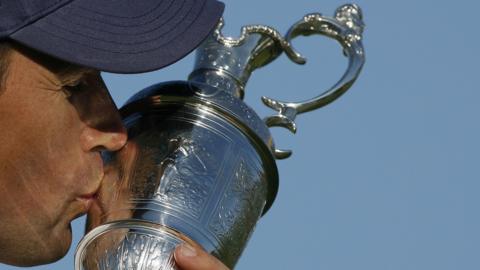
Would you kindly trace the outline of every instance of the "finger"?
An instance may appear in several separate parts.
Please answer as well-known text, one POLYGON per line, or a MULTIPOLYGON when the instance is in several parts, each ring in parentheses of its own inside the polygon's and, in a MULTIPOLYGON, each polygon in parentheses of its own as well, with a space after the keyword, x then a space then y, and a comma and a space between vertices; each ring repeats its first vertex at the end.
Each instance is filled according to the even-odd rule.
POLYGON ((229 269, 225 266, 217 259, 213 256, 207 253, 203 250, 199 248, 195 248, 188 244, 182 244, 175 249, 174 255, 176 262, 180 269, 185 270, 227 270, 229 269))

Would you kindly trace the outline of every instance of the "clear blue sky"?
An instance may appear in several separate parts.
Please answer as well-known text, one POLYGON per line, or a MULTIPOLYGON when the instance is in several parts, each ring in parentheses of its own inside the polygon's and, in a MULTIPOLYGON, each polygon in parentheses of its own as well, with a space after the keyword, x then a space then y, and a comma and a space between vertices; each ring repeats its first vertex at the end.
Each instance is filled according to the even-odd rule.
MULTIPOLYGON (((273 207, 260 222, 236 269, 411 270, 415 269, 456 270, 480 269, 480 141, 480 90, 477 83, 479 56, 478 1, 388 1, 358 0, 357 4, 363 8, 367 28, 364 34, 367 62, 360 78, 350 91, 339 100, 321 110, 297 118, 298 132, 295 136, 283 130, 273 130, 279 147, 294 149, 294 154, 290 159, 279 162, 281 189, 273 207)), ((347 63, 336 42, 320 37, 295 39, 295 47, 310 59, 304 67, 288 62, 285 56, 253 74, 247 87, 246 100, 263 117, 270 113, 259 101, 260 96, 266 95, 283 99, 303 99, 314 95, 333 84, 343 72, 347 63)), ((226 33, 236 37, 241 25, 257 23, 272 25, 283 33, 306 13, 315 12, 332 15, 336 7, 344 3, 336 0, 314 1, 310 0, 278 1, 226 0, 226 33)), ((138 90, 155 82, 186 78, 194 61, 191 56, 162 71, 139 75, 104 75, 105 79, 119 105, 138 90)), ((34 268, 56 270, 73 269, 73 251, 57 264, 34 268)), ((83 221, 74 222, 75 240, 81 238, 83 221)), ((0 270, 12 270, 17 268, 0 265, 0 270)))

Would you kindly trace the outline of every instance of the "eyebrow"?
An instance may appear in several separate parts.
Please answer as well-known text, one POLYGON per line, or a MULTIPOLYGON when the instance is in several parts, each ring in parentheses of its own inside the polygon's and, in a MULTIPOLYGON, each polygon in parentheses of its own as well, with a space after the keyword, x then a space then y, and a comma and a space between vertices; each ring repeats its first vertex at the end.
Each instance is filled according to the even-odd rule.
POLYGON ((88 74, 94 74, 100 72, 97 70, 81 66, 71 63, 65 61, 43 53, 30 48, 23 45, 19 43, 13 43, 14 47, 25 54, 30 56, 30 58, 46 68, 55 74, 56 74, 59 80, 63 85, 75 82, 81 79, 88 74))
POLYGON ((67 64, 67 65, 61 68, 57 74, 58 77, 61 83, 65 85, 66 84, 73 83, 78 81, 86 76, 86 75, 98 73, 98 71, 89 68, 77 66, 72 64, 67 64))

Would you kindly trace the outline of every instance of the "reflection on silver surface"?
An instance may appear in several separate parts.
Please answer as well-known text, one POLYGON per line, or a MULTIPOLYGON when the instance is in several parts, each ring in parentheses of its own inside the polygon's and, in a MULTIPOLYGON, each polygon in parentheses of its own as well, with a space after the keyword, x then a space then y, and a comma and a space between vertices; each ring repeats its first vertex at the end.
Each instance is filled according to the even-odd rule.
POLYGON ((278 189, 278 175, 275 159, 289 157, 289 150, 276 150, 268 126, 281 126, 295 132, 295 115, 327 105, 351 87, 363 64, 364 58, 361 36, 363 25, 359 8, 351 4, 338 8, 335 18, 323 17, 318 14, 309 15, 292 27, 285 38, 272 28, 260 25, 244 27, 240 39, 224 38, 221 33, 222 21, 217 29, 198 49, 195 68, 187 81, 168 82, 154 85, 136 94, 122 107, 121 112, 129 133, 129 143, 118 153, 104 153, 106 173, 98 198, 98 204, 93 207, 88 215, 87 234, 76 249, 75 266, 77 270, 131 269, 135 270, 176 269, 172 256, 173 248, 183 242, 198 245, 218 258, 232 269, 240 256, 258 220, 272 205, 278 189), (317 33, 338 39, 350 60, 349 68, 341 80, 331 89, 311 100, 298 103, 281 102, 268 98, 262 99, 268 105, 280 113, 263 120, 242 100, 246 83, 252 72, 276 59, 284 50, 291 61, 304 64, 305 59, 292 48, 290 41, 297 36, 317 33))
MULTIPOLYGON (((131 261, 131 254, 148 253, 148 249, 159 246, 170 251, 181 241, 172 242, 168 245, 163 243, 166 239, 138 233, 140 226, 151 226, 155 224, 183 234, 188 241, 197 243, 220 258, 231 267, 235 264, 267 202, 269 188, 276 192, 277 179, 275 163, 267 147, 256 149, 250 140, 257 140, 256 144, 264 145, 260 139, 245 135, 218 112, 200 104, 202 98, 195 98, 202 90, 189 83, 159 85, 147 90, 152 97, 162 96, 160 102, 150 104, 144 99, 126 106, 123 111, 134 110, 133 114, 125 117, 130 139, 128 145, 119 153, 105 157, 108 175, 99 195, 102 204, 97 212, 89 212, 89 226, 98 228, 86 236, 95 235, 79 247, 85 257, 82 264, 93 265, 99 269, 121 269, 128 266, 131 261), (184 97, 170 96, 166 92, 172 87, 190 93, 184 97), (109 237, 99 237, 101 231, 109 237), (107 265, 116 266, 112 268, 103 268, 107 265)), ((142 262, 142 267, 132 269, 150 269, 142 262)), ((162 252, 168 257, 171 252, 162 252)), ((224 91, 216 95, 226 95, 224 91)), ((161 260, 167 262, 168 258, 161 260)))

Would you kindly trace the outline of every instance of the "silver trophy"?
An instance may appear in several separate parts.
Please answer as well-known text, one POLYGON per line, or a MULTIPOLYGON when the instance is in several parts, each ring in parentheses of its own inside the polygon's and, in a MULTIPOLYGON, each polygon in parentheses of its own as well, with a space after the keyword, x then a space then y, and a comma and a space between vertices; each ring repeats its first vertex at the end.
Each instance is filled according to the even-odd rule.
POLYGON ((135 94, 120 110, 129 133, 129 142, 121 152, 103 154, 107 173, 97 199, 88 216, 87 233, 78 246, 75 257, 75 269, 80 270, 102 270, 111 269, 146 270, 177 269, 172 256, 173 249, 182 242, 201 247, 215 256, 232 269, 240 256, 260 217, 271 207, 277 193, 278 175, 275 159, 289 158, 291 151, 276 149, 268 127, 283 127, 293 132, 297 131, 294 121, 296 115, 325 106, 343 94, 355 81, 364 63, 364 50, 361 42, 363 26, 361 10, 356 5, 344 5, 337 10, 334 17, 326 17, 317 13, 307 15, 293 26, 284 37, 271 27, 256 25, 243 27, 239 39, 225 38, 221 32, 223 21, 197 51, 195 67, 188 80, 156 84, 135 94), (247 80, 254 70, 271 62, 284 52, 294 63, 303 64, 306 60, 291 46, 291 40, 300 35, 306 36, 319 33, 338 41, 349 59, 348 69, 338 83, 317 97, 303 102, 282 102, 266 97, 262 98, 263 102, 278 113, 263 120, 242 100, 247 80))

